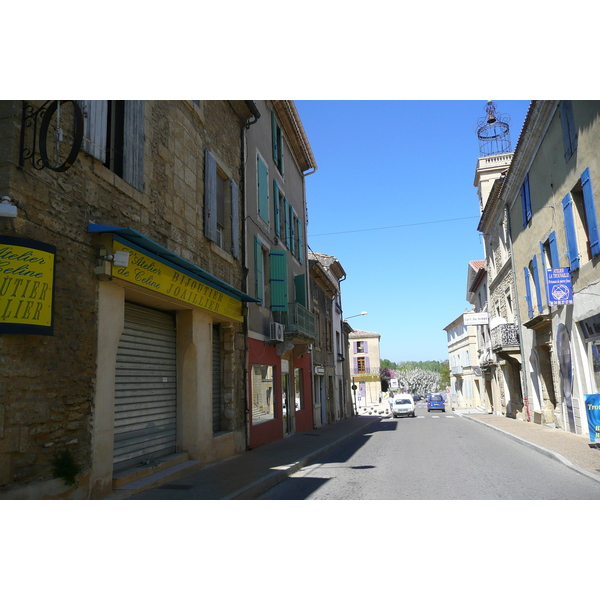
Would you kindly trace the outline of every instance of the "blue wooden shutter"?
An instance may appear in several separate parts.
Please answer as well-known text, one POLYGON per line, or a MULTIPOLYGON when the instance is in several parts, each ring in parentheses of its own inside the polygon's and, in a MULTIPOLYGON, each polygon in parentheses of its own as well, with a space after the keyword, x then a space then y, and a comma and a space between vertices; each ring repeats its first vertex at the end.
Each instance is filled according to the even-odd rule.
POLYGON ((548 239, 550 249, 551 263, 551 268, 560 268, 560 262, 556 237, 556 232, 551 232, 548 239))
POLYGON ((358 358, 355 357, 353 360, 354 360, 354 373, 358 373, 358 358))
POLYGON ((365 367, 366 373, 370 373, 370 357, 366 356, 365 359, 365 367))
POLYGON ((363 348, 364 353, 368 353, 368 341, 364 341, 363 348))
POLYGON ((538 310, 541 313, 543 310, 542 298, 541 294, 540 281, 539 275, 536 255, 534 255, 532 259, 532 267, 534 282, 536 290, 536 296, 537 300, 538 310))
POLYGON ((259 215, 265 223, 269 224, 269 207, 268 202, 269 198, 268 181, 268 170, 266 165, 258 155, 257 160, 257 169, 258 191, 258 209, 259 215))
POLYGON ((530 275, 528 267, 524 267, 524 274, 526 289, 526 298, 528 309, 528 315, 530 319, 533 318, 534 313, 533 308, 531 294, 530 283, 529 279, 530 275))
POLYGON ((208 149, 205 149, 204 193, 204 232, 206 237, 215 242, 217 241, 217 163, 215 158, 208 149))
POLYGON ((106 162, 107 135, 108 125, 108 100, 83 100, 79 102, 84 116, 83 139, 82 149, 89 154, 102 162, 106 162))
POLYGON ((527 174, 521 189, 521 193, 523 216, 523 227, 526 228, 530 220, 532 215, 531 208, 530 189, 529 184, 529 175, 527 174))
POLYGON ((239 259, 240 257, 240 234, 239 211, 239 196, 238 187, 235 181, 230 180, 231 198, 231 253, 234 258, 239 259))
POLYGON ((274 178, 273 183, 274 209, 275 232, 278 237, 282 236, 281 235, 280 213, 279 196, 279 187, 277 182, 274 178))
POLYGON ((573 203, 571 195, 567 194, 562 201, 565 231, 567 242, 567 254, 569 258, 569 264, 571 271, 578 269, 580 264, 579 257, 573 211, 573 203))
POLYGON ((542 277, 544 289, 544 293, 546 297, 546 301, 548 304, 547 277, 547 269, 545 256, 544 243, 540 242, 541 259, 542 265, 542 277))
POLYGON ((288 294, 287 271, 287 253, 284 251, 270 251, 270 278, 271 300, 271 311, 288 311, 288 294))
POLYGON ((144 113, 145 101, 135 100, 137 101, 126 100, 124 104, 124 125, 123 148, 123 179, 128 183, 140 191, 143 191, 144 183, 144 122, 145 124, 144 113))
POLYGON ((596 213, 589 168, 586 168, 581 177, 581 183, 583 192, 583 196, 590 246, 592 257, 600 253, 600 241, 596 213))
POLYGON ((260 302, 262 305, 264 294, 264 289, 263 282, 264 284, 263 263, 263 254, 262 245, 257 235, 254 238, 254 264, 255 286, 255 296, 260 302))
POLYGON ((563 138, 565 160, 568 161, 577 147, 577 132, 575 127, 572 103, 570 100, 562 100, 559 105, 560 116, 563 138))

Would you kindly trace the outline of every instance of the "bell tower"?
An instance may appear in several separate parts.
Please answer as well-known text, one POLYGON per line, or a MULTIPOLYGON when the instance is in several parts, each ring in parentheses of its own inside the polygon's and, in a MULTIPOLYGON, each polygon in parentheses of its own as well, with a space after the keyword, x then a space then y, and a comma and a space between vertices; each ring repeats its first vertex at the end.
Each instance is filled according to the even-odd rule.
POLYGON ((480 213, 483 213, 486 204, 494 182, 509 168, 513 154, 511 149, 510 132, 510 117, 499 113, 495 103, 490 100, 484 105, 485 116, 478 118, 475 128, 479 144, 479 156, 475 176, 474 186, 477 187, 480 204, 480 213))

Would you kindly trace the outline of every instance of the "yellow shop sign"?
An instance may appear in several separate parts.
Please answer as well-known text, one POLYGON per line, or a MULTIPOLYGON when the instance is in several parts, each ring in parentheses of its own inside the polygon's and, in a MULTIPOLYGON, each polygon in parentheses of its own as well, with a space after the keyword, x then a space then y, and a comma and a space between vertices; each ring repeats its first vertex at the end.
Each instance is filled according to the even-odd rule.
POLYGON ((56 247, 34 240, 5 236, 0 236, 0 333, 53 335, 54 276, 56 247))
POLYGON ((113 252, 122 251, 130 254, 129 263, 127 267, 112 266, 112 276, 135 284, 189 304, 238 321, 243 321, 241 301, 207 285, 196 279, 172 267, 118 241, 113 240, 113 252))

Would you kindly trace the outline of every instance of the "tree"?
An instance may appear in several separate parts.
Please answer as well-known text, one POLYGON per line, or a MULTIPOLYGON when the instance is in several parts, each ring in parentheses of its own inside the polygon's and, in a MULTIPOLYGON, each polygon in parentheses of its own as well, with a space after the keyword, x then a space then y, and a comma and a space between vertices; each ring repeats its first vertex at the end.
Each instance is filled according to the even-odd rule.
POLYGON ((449 361, 447 360, 441 363, 440 375, 440 388, 447 388, 450 384, 450 372, 449 361))

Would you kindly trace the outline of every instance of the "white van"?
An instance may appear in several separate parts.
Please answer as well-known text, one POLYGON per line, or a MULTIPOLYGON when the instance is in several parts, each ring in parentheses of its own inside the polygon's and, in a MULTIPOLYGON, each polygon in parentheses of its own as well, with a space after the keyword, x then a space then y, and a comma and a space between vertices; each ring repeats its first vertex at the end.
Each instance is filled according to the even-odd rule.
POLYGON ((413 398, 410 394, 395 394, 392 405, 392 416, 395 418, 402 416, 408 416, 415 417, 415 406, 413 398))

